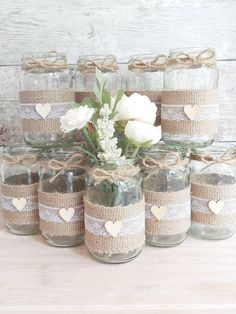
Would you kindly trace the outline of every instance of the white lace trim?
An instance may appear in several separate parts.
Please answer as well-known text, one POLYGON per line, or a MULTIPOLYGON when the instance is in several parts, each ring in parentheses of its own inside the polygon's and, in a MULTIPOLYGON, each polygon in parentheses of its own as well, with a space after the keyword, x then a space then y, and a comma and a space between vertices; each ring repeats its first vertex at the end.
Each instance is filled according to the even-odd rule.
MULTIPOLYGON (((60 208, 56 207, 50 207, 39 203, 39 217, 44 220, 50 222, 58 223, 62 222, 66 222, 60 217, 59 212, 60 208)), ((70 223, 78 222, 79 221, 83 221, 84 217, 84 205, 82 204, 78 206, 74 206, 73 207, 75 210, 75 212, 73 216, 70 221, 70 223)), ((66 209, 73 206, 71 206, 70 206, 68 205, 66 209)))
MULTIPOLYGON (((122 227, 119 233, 118 232, 118 236, 125 236, 132 235, 136 233, 145 228, 145 215, 144 213, 140 215, 131 219, 122 220, 122 227)), ((107 221, 108 220, 98 219, 90 216, 86 214, 85 215, 85 230, 97 236, 109 237, 110 235, 106 230, 104 226, 107 221)))
MULTIPOLYGON (((198 212, 204 214, 209 214, 213 212, 209 209, 208 204, 209 200, 204 199, 193 196, 192 197, 191 204, 191 208, 193 212, 198 212)), ((231 199, 229 200, 224 200, 225 205, 221 211, 220 210, 220 215, 226 215, 236 213, 236 199, 231 199)))
MULTIPOLYGON (((37 194, 36 196, 26 197, 25 196, 26 201, 26 205, 25 206, 21 211, 22 212, 28 212, 39 209, 38 208, 38 199, 37 194)), ((13 198, 12 197, 8 197, 4 195, 2 195, 2 207, 5 210, 13 212, 19 212, 19 211, 12 203, 13 198)))
MULTIPOLYGON (((188 202, 172 205, 166 205, 167 211, 165 215, 162 219, 162 221, 173 221, 186 218, 191 216, 191 201, 189 200, 188 202)), ((152 214, 151 209, 152 206, 155 206, 155 204, 146 204, 146 210, 145 215, 146 219, 149 219, 156 220, 156 217, 152 214)))
MULTIPOLYGON (((67 112, 67 110, 72 109, 74 104, 72 103, 51 103, 51 110, 45 119, 45 120, 50 119, 55 119, 59 118, 67 112)), ((35 108, 36 104, 21 104, 20 109, 21 107, 20 115, 21 119, 31 119, 38 120, 43 119, 36 110, 35 108)))
MULTIPOLYGON (((169 121, 175 120, 180 121, 188 121, 189 119, 185 113, 184 110, 185 105, 163 105, 162 103, 161 110, 161 119, 164 120, 171 120, 169 121)), ((201 110, 199 114, 195 117, 194 121, 204 121, 217 120, 219 117, 219 106, 217 105, 203 105, 199 107, 201 108, 201 110)))

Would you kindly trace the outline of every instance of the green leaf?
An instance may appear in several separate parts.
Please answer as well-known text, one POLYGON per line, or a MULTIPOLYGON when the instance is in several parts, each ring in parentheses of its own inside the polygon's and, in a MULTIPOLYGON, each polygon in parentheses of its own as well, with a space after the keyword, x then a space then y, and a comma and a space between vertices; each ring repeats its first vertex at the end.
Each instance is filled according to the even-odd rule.
POLYGON ((96 84, 93 89, 94 93, 95 93, 96 97, 99 101, 100 103, 102 100, 102 95, 100 90, 97 84, 96 84))
POLYGON ((124 90, 123 89, 119 89, 117 93, 113 108, 112 112, 110 116, 110 119, 112 119, 116 116, 117 112, 116 110, 118 102, 119 102, 124 94, 124 90))
POLYGON ((89 97, 85 97, 82 102, 81 104, 83 105, 87 105, 88 107, 95 108, 95 109, 100 108, 100 104, 94 99, 89 97))
POLYGON ((102 91, 104 87, 105 83, 104 75, 103 75, 102 71, 100 71, 97 67, 96 69, 96 80, 98 84, 99 89, 102 91))
POLYGON ((104 88, 103 92, 102 99, 103 104, 107 103, 110 107, 111 104, 111 96, 110 92, 106 89, 104 88))

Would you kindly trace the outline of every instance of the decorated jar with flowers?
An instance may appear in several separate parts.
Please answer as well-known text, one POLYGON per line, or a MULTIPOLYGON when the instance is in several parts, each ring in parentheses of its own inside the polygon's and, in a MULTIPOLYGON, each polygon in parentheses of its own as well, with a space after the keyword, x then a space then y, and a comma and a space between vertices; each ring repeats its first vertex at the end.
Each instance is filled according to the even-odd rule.
POLYGON ((115 56, 113 55, 87 55, 83 56, 78 57, 77 67, 74 84, 75 96, 76 103, 80 103, 84 100, 86 104, 86 97, 95 97, 93 88, 96 80, 96 69, 102 71, 105 78, 107 87, 111 91, 112 95, 117 89, 121 88, 122 81, 121 76, 119 69, 119 65, 115 56))
POLYGON ((197 149, 193 150, 190 157, 191 159, 191 193, 192 203, 191 207, 192 213, 192 226, 191 228, 194 235, 201 238, 214 240, 227 238, 236 232, 236 142, 216 142, 210 147, 203 149, 197 149))
MULTIPOLYGON (((167 57, 165 55, 161 54, 155 56, 153 55, 145 55, 131 56, 128 65, 128 71, 126 83, 126 95, 129 96, 135 93, 148 96, 151 101, 155 103, 157 107, 156 120, 156 125, 160 125, 161 121, 161 92, 163 88, 163 71, 164 71, 168 61, 167 57)), ((134 95, 134 97, 134 103, 136 100, 134 95)))
POLYGON ((71 87, 72 81, 65 54, 54 52, 50 52, 48 53, 36 53, 23 55, 22 60, 20 83, 20 90, 19 94, 21 123, 25 140, 28 143, 35 146, 50 146, 54 144, 58 141, 63 141, 62 136, 63 134, 60 129, 60 118, 66 111, 74 106, 74 93, 71 87))
MULTIPOLYGON (((147 147, 158 142, 161 137, 160 127, 155 127, 156 107, 153 102, 139 102, 140 109, 134 108, 129 97, 123 95, 123 91, 119 90, 113 99, 105 86, 105 79, 101 71, 96 70, 96 84, 94 88, 96 99, 87 99, 87 106, 79 105, 77 109, 69 110, 61 119, 61 129, 66 133, 80 128, 84 138, 85 146, 77 146, 77 150, 88 156, 90 160, 85 183, 86 187, 84 200, 85 212, 85 242, 90 253, 98 260, 108 263, 120 263, 127 262, 135 258, 142 250, 145 239, 145 204, 142 187, 142 180, 137 158, 140 148, 147 147)), ((140 98, 145 97, 139 94, 140 98)))
POLYGON ((217 133, 218 127, 219 110, 218 93, 218 70, 216 66, 216 57, 214 49, 189 48, 180 50, 171 50, 168 63, 164 73, 164 89, 162 95, 161 116, 161 120, 163 135, 163 139, 167 144, 194 147, 205 147, 211 145, 217 133))

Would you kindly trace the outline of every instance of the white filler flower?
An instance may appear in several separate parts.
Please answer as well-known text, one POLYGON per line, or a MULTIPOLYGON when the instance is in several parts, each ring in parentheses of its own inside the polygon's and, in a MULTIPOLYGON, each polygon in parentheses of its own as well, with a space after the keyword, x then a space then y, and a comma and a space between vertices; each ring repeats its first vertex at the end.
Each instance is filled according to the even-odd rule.
POLYGON ((90 121, 93 115, 94 111, 94 109, 90 108, 86 105, 85 106, 81 106, 78 108, 68 110, 60 119, 61 127, 60 126, 61 130, 65 133, 68 133, 76 129, 80 130, 81 129, 90 121))
POLYGON ((147 96, 138 94, 139 93, 134 93, 129 97, 128 97, 124 95, 119 102, 116 109, 118 113, 116 117, 116 120, 135 120, 145 122, 147 123, 154 124, 156 117, 157 108, 155 103, 151 102, 150 100, 147 96))
POLYGON ((150 124, 138 121, 128 121, 125 128, 124 132, 127 138, 136 142, 141 146, 142 146, 142 144, 146 142, 151 141, 150 145, 154 145, 155 144, 160 140, 162 136, 161 131, 161 126, 156 127, 150 124))

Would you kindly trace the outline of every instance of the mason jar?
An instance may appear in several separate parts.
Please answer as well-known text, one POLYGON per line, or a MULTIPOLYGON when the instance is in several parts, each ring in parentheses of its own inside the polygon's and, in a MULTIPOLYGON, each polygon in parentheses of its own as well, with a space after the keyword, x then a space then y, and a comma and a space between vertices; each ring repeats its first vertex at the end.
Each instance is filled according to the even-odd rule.
POLYGON ((40 158, 40 150, 20 145, 14 145, 16 146, 6 147, 3 152, 1 166, 1 188, 2 208, 4 212, 5 223, 10 232, 21 235, 33 234, 39 231, 38 193, 39 169, 38 163, 40 158))
POLYGON ((230 142, 217 142, 210 147, 203 149, 196 149, 192 151, 190 167, 191 167, 191 188, 192 202, 191 206, 192 210, 192 233, 200 238, 216 240, 228 238, 235 233, 236 229, 236 143, 230 142))
POLYGON ((162 95, 161 120, 163 135, 163 139, 167 144, 193 147, 205 147, 211 145, 217 133, 219 116, 218 93, 218 79, 219 73, 216 64, 216 58, 214 49, 187 48, 185 49, 171 50, 168 64, 164 73, 164 89, 162 95))
POLYGON ((148 96, 152 102, 156 103, 157 109, 157 116, 155 125, 161 125, 161 92, 163 88, 163 72, 165 68, 168 61, 166 55, 156 55, 158 56, 150 55, 139 55, 130 57, 128 65, 128 70, 126 84, 126 95, 129 96, 135 93, 148 96))
POLYGON ((59 149, 43 154, 43 159, 40 165, 41 167, 41 172, 39 188, 39 205, 40 227, 44 239, 51 245, 59 247, 67 247, 82 244, 84 240, 84 207, 83 203, 84 189, 84 175, 85 171, 82 165, 84 158, 82 155, 68 150, 59 149))
POLYGON ((163 143, 159 143, 152 148, 145 151, 142 162, 143 184, 144 193, 146 205, 146 243, 150 245, 162 247, 169 247, 177 245, 185 240, 189 229, 191 225, 190 191, 188 162, 185 149, 171 149, 163 143))
POLYGON ((50 52, 48 53, 41 53, 25 54, 22 58, 22 67, 20 83, 20 91, 19 93, 21 122, 25 141, 31 145, 38 146, 50 146, 63 139, 63 134, 60 129, 60 117, 66 113, 66 111, 74 107, 74 91, 71 89, 72 81, 65 54, 54 52, 50 52))
POLYGON ((96 69, 101 70, 106 81, 106 87, 111 93, 115 95, 116 91, 121 88, 122 83, 121 79, 121 75, 119 70, 119 66, 115 56, 111 55, 106 56, 98 55, 88 55, 84 56, 78 56, 77 68, 74 85, 75 95, 75 99, 77 103, 81 103, 85 97, 95 97, 93 90, 94 86, 96 82, 96 69))
POLYGON ((119 160, 121 161, 101 162, 89 170, 86 179, 86 186, 84 204, 85 202, 85 242, 91 255, 101 262, 110 263, 123 263, 133 260, 142 250, 145 239, 145 205, 142 190, 142 180, 139 169, 134 160, 119 160))

